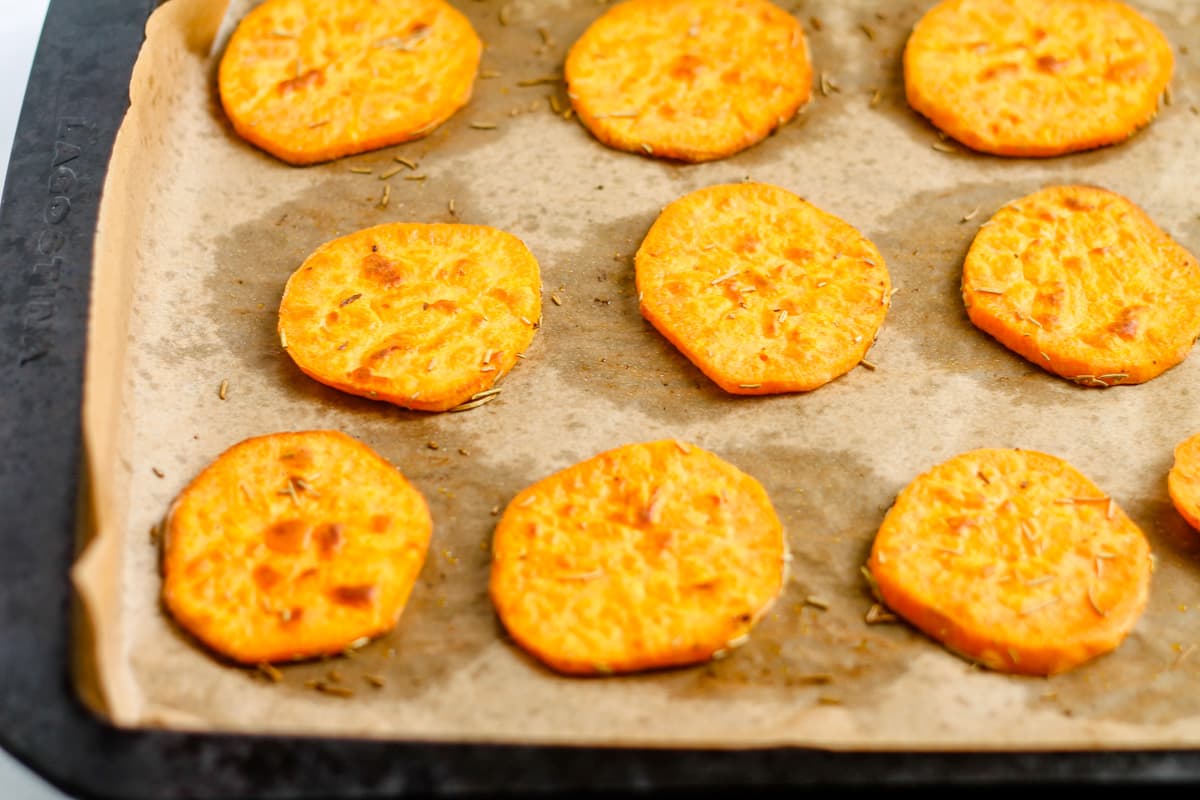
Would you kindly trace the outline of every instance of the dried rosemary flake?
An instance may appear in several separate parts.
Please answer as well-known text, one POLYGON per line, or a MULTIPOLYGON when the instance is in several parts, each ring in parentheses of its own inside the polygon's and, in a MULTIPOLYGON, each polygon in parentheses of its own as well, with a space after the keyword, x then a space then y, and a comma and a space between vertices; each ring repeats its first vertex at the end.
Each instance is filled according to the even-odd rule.
POLYGON ((331 669, 327 673, 327 677, 330 683, 342 683, 342 677, 340 673, 336 670, 331 669))
POLYGON ((507 26, 509 24, 511 12, 511 4, 506 4, 499 9, 498 16, 499 24, 507 26))
POLYGON ((283 674, 278 668, 267 662, 263 662, 256 665, 258 672, 274 683, 280 683, 283 679, 283 674))
POLYGON ((248 489, 244 483, 239 483, 239 487, 248 502, 253 499, 248 489))
POLYGON ((479 79, 492 79, 500 77, 501 73, 497 71, 493 70, 481 70, 478 74, 479 79))
POLYGON ((675 445, 683 454, 688 455, 691 451, 689 447, 683 443, 677 440, 673 440, 675 445))
POLYGON ((971 290, 977 293, 1000 295, 1004 295, 1006 290, 988 287, 971 287, 971 290))
POLYGON ((981 209, 978 205, 971 211, 965 215, 961 218, 961 222, 964 223, 968 222, 975 218, 979 213, 981 209))
POLYGON ((379 175, 379 180, 387 180, 395 176, 406 168, 402 165, 397 165, 397 166, 389 169, 379 175))
POLYGON ((561 306, 562 302, 561 298, 556 294, 552 294, 551 297, 552 302, 557 306, 561 306))
POLYGON ((642 143, 640 146, 643 151, 648 154, 653 154, 654 152, 652 146, 646 143, 642 143))
POLYGON ((878 365, 864 358, 860 362, 861 366, 862 366, 870 371, 874 371, 878 369, 878 365))
POLYGON ((519 80, 516 86, 523 87, 531 87, 540 85, 555 84, 562 82, 563 78, 557 75, 548 75, 530 79, 519 80))
POLYGON ((398 163, 406 167, 411 170, 415 170, 418 166, 418 164, 408 159, 403 157, 397 156, 393 160, 398 163))
POLYGON ((1173 94, 1170 86, 1167 86, 1163 94, 1163 102, 1165 106, 1171 106, 1173 103, 1173 94))
POLYGON ((730 649, 736 649, 741 647, 748 643, 750 639, 750 635, 747 633, 733 638, 726 642, 725 648, 730 649))
POLYGON ((280 329, 279 334, 280 338, 280 342, 283 349, 287 349, 287 341, 286 334, 284 330, 280 329))
POLYGON ((1087 592, 1087 598, 1094 611, 1101 617, 1108 617, 1109 611, 1101 608, 1095 598, 1093 593, 1094 587, 1089 585, 1087 592))
POLYGON ((352 173, 357 174, 372 174, 373 172, 372 168, 360 167, 352 167, 348 170, 352 173))
POLYGON ((476 400, 471 400, 450 409, 450 412, 462 412, 474 409, 491 402, 495 399, 497 395, 489 395, 476 400))
POLYGON ((381 208, 385 208, 389 205, 391 191, 390 184, 385 184, 378 205, 381 208))
POLYGON ((635 118, 639 116, 641 112, 636 110, 631 110, 629 111, 613 112, 594 115, 594 119, 626 118, 635 118))
POLYGON ((1179 654, 1172 666, 1173 667, 1177 667, 1197 649, 1197 645, 1193 643, 1184 648, 1179 654))
POLYGON ((1082 497, 1060 498, 1055 500, 1055 503, 1061 505, 1097 503, 1109 503, 1112 499, 1106 495, 1102 497, 1082 497))
POLYGON ((417 30, 407 36, 399 37, 387 37, 374 41, 373 46, 377 48, 386 48, 402 52, 412 52, 416 45, 429 36, 432 30, 429 26, 417 30))
POLYGON ((415 181, 425 181, 427 177, 426 175, 414 175, 412 176, 405 176, 404 180, 415 181))
POLYGON ((739 384, 739 388, 751 390, 752 389, 757 389, 761 388, 762 384, 758 383, 753 384, 739 384))
POLYGON ((157 467, 152 467, 151 470, 154 475, 160 479, 165 477, 165 473, 157 467))
POLYGON ((810 19, 810 24, 813 29, 817 32, 822 31, 823 27, 822 21, 816 16, 812 16, 810 19))
POLYGON ((1020 611, 1021 617, 1029 616, 1039 611, 1059 602, 1060 598, 1056 596, 1024 607, 1020 611))
POLYGON ((277 38, 294 39, 298 38, 297 34, 281 30, 275 29, 277 30, 272 30, 271 35, 277 38))
POLYGON ((829 603, 825 599, 810 595, 804 598, 804 604, 809 605, 821 610, 827 610, 829 607, 829 603))
POLYGON ((454 199, 450 199, 447 206, 448 208, 448 212, 452 215, 456 215, 455 203, 454 199))
POLYGON ((874 89, 871 98, 868 105, 869 108, 874 108, 878 105, 882 98, 882 94, 880 90, 874 89))
POLYGON ((710 282, 710 286, 717 286, 739 274, 741 270, 737 268, 735 268, 718 277, 710 282))
POLYGON ((493 130, 498 127, 495 123, 474 121, 469 124, 469 128, 480 130, 493 130))
POLYGON ((361 293, 356 293, 346 298, 339 303, 339 307, 344 307, 355 302, 360 299, 361 299, 362 295, 361 293))
POLYGON ((555 95, 547 95, 547 98, 551 111, 556 114, 561 113, 562 109, 555 95))
POLYGON ((386 685, 384 680, 381 676, 374 674, 369 673, 362 675, 365 681, 375 688, 382 688, 386 685))
MULTIPOLYGON (((561 115, 562 119, 569 120, 573 117, 574 113, 574 108, 566 108, 561 115)), ((643 146, 648 147, 648 144, 643 146)))
POLYGON ((609 675, 613 674, 613 669, 608 665, 601 662, 597 662, 592 665, 594 672, 605 675, 609 675))
POLYGON ((867 38, 867 39, 874 42, 875 36, 874 32, 867 24, 860 24, 859 28, 867 38))
POLYGON ((818 697, 818 703, 822 705, 842 705, 842 700, 836 697, 823 695, 823 696, 818 697))
POLYGON ((1048 362, 1051 360, 1049 356, 1046 353, 1042 352, 1040 354, 1044 360, 1048 362))
POLYGON ((860 565, 860 572, 866 581, 873 596, 877 601, 882 602, 882 596, 876 580, 870 571, 867 565, 860 565))
POLYGON ((825 685, 833 682, 834 676, 828 673, 808 673, 795 676, 791 680, 802 684, 825 685))
POLYGON ((932 144, 931 147, 936 151, 946 153, 956 153, 958 152, 957 148, 940 141, 932 144))
POLYGON ((712 661, 719 661, 725 659, 730 655, 730 650, 723 648, 715 651, 711 654, 710 659, 712 661))
POLYGON ((485 390, 472 395, 470 399, 472 401, 495 396, 501 393, 502 389, 497 387, 485 390))
POLYGON ((323 681, 317 681, 312 688, 321 693, 342 698, 348 698, 354 696, 354 691, 348 687, 332 685, 323 681))
POLYGON ((307 128, 314 129, 330 124, 331 120, 330 119, 326 119, 310 123, 307 128))
POLYGON ((840 88, 829 76, 827 72, 822 72, 820 76, 820 90, 823 96, 827 96, 832 92, 840 92, 840 88))
POLYGON ((897 617, 893 614, 885 609, 881 604, 875 602, 868 610, 865 615, 864 619, 867 624, 885 624, 897 622, 897 617))
POLYGON ((1055 580, 1054 576, 1047 575, 1034 579, 1025 581, 1025 585, 1029 587, 1035 587, 1040 586, 1055 580))

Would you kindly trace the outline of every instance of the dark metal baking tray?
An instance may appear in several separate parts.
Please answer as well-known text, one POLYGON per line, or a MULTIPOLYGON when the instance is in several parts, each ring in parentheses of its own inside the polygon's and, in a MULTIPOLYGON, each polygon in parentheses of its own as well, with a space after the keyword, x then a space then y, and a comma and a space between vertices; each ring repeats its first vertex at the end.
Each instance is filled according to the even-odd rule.
POLYGON ((370 797, 618 790, 711 790, 715 788, 1132 784, 1185 784, 1200 779, 1200 751, 1062 753, 837 753, 791 748, 732 752, 463 745, 198 734, 117 730, 89 712, 76 696, 70 674, 74 606, 67 572, 75 556, 75 526, 80 483, 80 410, 93 240, 101 189, 114 137, 127 106, 130 72, 155 0, 52 0, 33 67, 0 210, 0 567, 0 745, 65 792, 87 797, 140 798, 227 797, 370 797))

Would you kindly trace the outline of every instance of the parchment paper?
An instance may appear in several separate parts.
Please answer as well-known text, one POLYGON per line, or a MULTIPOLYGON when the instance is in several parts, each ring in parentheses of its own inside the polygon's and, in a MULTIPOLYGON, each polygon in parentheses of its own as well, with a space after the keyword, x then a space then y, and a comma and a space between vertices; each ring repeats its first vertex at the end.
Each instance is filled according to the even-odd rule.
POLYGON ((576 0, 460 1, 488 48, 471 104, 425 140, 312 168, 289 168, 235 137, 216 100, 215 65, 223 31, 251 5, 210 0, 172 0, 154 14, 131 87, 132 107, 118 139, 101 209, 86 390, 87 545, 75 574, 89 622, 78 649, 81 693, 119 725, 455 741, 735 747, 793 744, 835 749, 1189 748, 1200 744, 1200 583, 1199 538, 1173 511, 1164 486, 1175 442, 1200 429, 1200 354, 1146 385, 1099 391, 1076 387, 1025 362, 968 324, 959 294, 961 261, 978 226, 1004 203, 1051 183, 1092 182, 1129 196, 1193 252, 1200 250, 1194 183, 1200 163, 1196 56, 1200 35, 1195 4, 1154 0, 1134 3, 1168 32, 1179 56, 1172 101, 1149 128, 1121 146, 1054 160, 1012 160, 935 150, 938 134, 904 104, 899 54, 911 26, 931 2, 805 0, 793 8, 805 22, 820 86, 803 114, 765 142, 728 160, 693 167, 608 150, 549 107, 548 95, 566 108, 562 84, 517 85, 558 72, 567 48, 606 4, 576 0), (709 448, 760 479, 784 521, 795 559, 787 590, 744 648, 720 663, 637 676, 583 681, 550 674, 506 639, 485 594, 495 510, 533 481, 607 448, 670 435, 709 448), (253 434, 334 427, 359 437, 397 465, 428 498, 436 522, 432 551, 398 629, 349 658, 289 666, 277 685, 212 657, 171 623, 159 604, 158 550, 149 534, 183 486, 226 447, 253 434), (962 451, 984 446, 1032 447, 1065 457, 1116 498, 1149 536, 1157 561, 1149 608, 1117 652, 1054 679, 1019 678, 977 670, 905 625, 866 625, 871 598, 859 571, 884 512, 900 489, 920 472, 962 451), (858 227, 882 249, 899 292, 871 357, 878 370, 859 369, 810 394, 755 399, 725 396, 638 316, 631 257, 662 206, 694 188, 748 178, 785 186, 858 227), (275 314, 287 275, 322 241, 381 221, 455 221, 495 225, 522 238, 540 260, 546 296, 544 326, 494 403, 463 414, 419 414, 339 393, 302 376, 278 345, 275 314), (424 182, 392 177, 390 204, 379 207, 384 172, 398 155, 417 161, 424 182), (324 696, 306 685, 336 669, 355 695, 324 696))

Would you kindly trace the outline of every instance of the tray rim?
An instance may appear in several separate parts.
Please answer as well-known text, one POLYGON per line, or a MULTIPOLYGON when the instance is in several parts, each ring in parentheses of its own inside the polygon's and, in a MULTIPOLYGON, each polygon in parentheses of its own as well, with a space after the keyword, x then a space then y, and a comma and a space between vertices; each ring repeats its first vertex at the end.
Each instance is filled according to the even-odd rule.
POLYGON ((6 478, 0 485, 0 551, 10 555, 0 565, 0 651, 0 745, 48 782, 77 797, 172 798, 189 796, 290 797, 439 795, 486 791, 507 793, 736 787, 869 786, 1186 783, 1200 779, 1200 750, 1156 750, 954 752, 830 751, 790 747, 744 750, 693 750, 458 744, 117 729, 91 713, 75 693, 70 666, 74 596, 68 573, 76 555, 74 534, 81 486, 81 398, 93 242, 101 190, 114 138, 128 106, 128 81, 148 16, 162 0, 51 0, 28 83, 0 210, 0 323, 8 335, 0 337, 0 471, 6 478), (53 207, 56 170, 66 162, 73 172, 67 214, 53 207), (67 163, 56 142, 80 149, 67 163))

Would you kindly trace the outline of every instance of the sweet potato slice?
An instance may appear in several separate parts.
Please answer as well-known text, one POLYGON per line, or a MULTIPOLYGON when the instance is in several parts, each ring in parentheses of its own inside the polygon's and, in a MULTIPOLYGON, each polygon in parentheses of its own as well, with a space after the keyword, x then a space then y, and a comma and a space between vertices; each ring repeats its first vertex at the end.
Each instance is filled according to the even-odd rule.
POLYGON ((267 0, 241 19, 220 62, 218 81, 221 102, 238 135, 289 164, 311 164, 404 142, 427 134, 465 105, 470 97, 483 46, 466 18, 443 0, 267 0))
POLYGON ((643 316, 703 372, 729 394, 756 395, 814 390, 858 365, 872 345, 890 304, 890 280, 884 259, 872 243, 850 225, 778 187, 754 183, 713 186, 691 193, 669 205, 650 229, 635 257, 636 279, 643 316))
POLYGON ((1174 450, 1174 463, 1168 475, 1168 486, 1169 494, 1177 510, 1192 527, 1200 531, 1200 432, 1181 442, 1174 450))
POLYGON ((564 67, 571 102, 582 123, 603 143, 616 149, 663 158, 697 162, 723 158, 755 144, 795 115, 811 94, 812 73, 807 46, 800 22, 767 0, 628 0, 609 9, 572 46, 564 67))
POLYGON ((558 672, 581 675, 621 673, 690 664, 717 657, 746 642, 751 629, 782 590, 788 557, 782 526, 763 487, 756 480, 707 451, 673 440, 623 446, 576 464, 523 490, 508 504, 494 535, 490 594, 502 622, 518 644, 558 672))
POLYGON ((172 506, 165 524, 162 597, 167 608, 180 625, 213 651, 246 664, 278 662, 333 654, 392 629, 399 619, 424 560, 433 526, 424 498, 394 467, 356 439, 332 430, 269 434, 246 440, 226 450, 185 488, 172 506))
POLYGON ((1038 452, 1007 449, 982 449, 959 455, 921 475, 900 493, 875 538, 868 566, 885 605, 953 652, 997 671, 1034 675, 1060 673, 1116 648, 1135 624, 1146 606, 1152 564, 1147 539, 1109 496, 1062 459, 1038 452))
POLYGON ((975 150, 1006 156, 1045 157, 1094 148, 1122 141, 1152 120, 1173 73, 1173 57, 1169 41, 1155 25, 1125 4, 1111 0, 946 0, 929 11, 916 25, 903 53, 907 102, 948 135, 975 150))
POLYGON ((538 262, 518 238, 488 226, 437 224, 394 223, 372 227, 326 243, 315 251, 289 279, 279 309, 280 340, 299 368, 311 377, 340 390, 417 410, 442 411, 457 407, 488 390, 514 367, 522 351, 531 344, 542 313, 538 262))
POLYGON ((1088 186, 1058 186, 1045 189, 1002 207, 979 231, 964 262, 962 292, 971 322, 1039 367, 1084 386, 1101 388, 1150 380, 1185 359, 1200 333, 1200 263, 1131 202, 1115 193, 1088 186))

